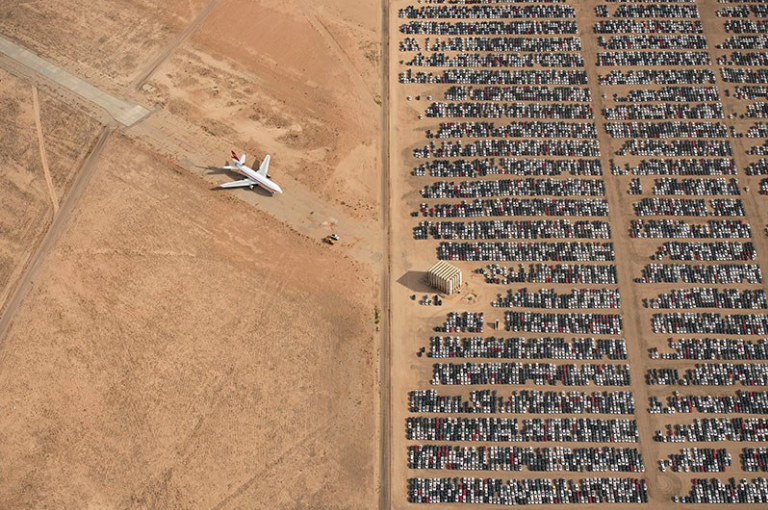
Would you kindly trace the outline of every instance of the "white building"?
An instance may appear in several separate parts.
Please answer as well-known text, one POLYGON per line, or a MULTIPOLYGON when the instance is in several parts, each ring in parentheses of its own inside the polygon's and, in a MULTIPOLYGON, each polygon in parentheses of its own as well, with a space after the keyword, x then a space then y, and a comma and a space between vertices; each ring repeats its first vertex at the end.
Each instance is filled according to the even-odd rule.
POLYGON ((447 294, 451 294, 459 289, 462 283, 462 275, 460 269, 444 261, 440 261, 431 268, 428 274, 429 284, 440 291, 447 294))

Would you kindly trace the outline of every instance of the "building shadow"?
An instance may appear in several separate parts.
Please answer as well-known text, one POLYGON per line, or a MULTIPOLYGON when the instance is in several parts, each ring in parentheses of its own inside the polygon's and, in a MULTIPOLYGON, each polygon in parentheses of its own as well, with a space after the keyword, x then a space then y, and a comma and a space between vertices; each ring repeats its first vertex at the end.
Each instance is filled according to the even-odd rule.
POLYGON ((426 271, 408 271, 397 279, 397 283, 415 293, 434 293, 437 291, 428 284, 427 276, 428 272, 426 271))

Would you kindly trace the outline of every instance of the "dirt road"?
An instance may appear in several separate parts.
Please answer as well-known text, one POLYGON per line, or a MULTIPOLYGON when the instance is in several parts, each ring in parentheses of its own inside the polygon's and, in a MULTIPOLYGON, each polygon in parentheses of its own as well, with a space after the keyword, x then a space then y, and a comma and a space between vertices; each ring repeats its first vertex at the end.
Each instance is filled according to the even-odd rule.
MULTIPOLYGON (((0 320, 0 339, 5 339, 8 329, 17 310, 34 283, 35 277, 46 257, 60 236, 78 199, 88 184, 97 166, 99 155, 107 140, 114 126, 109 124, 102 132, 84 163, 82 168, 69 193, 62 204, 50 227, 20 278, 14 294, 11 296, 0 320)), ((3 358, 2 344, 0 344, 0 358, 3 358)))
POLYGON ((379 473, 380 483, 379 506, 380 510, 389 510, 391 506, 391 449, 392 423, 391 374, 391 209, 390 178, 391 174, 390 141, 390 101, 389 12, 390 4, 389 0, 382 0, 382 45, 381 49, 382 59, 382 114, 381 137, 382 167, 381 200, 384 243, 384 256, 381 279, 381 302, 382 306, 380 340, 380 361, 379 365, 380 379, 379 403, 380 415, 380 450, 379 473))
POLYGON ((34 84, 32 87, 33 103, 40 156, 46 183, 53 209, 53 216, 55 217, 59 210, 59 206, 51 174, 49 169, 42 127, 40 111, 40 106, 37 87, 34 84))
POLYGON ((0 36, 0 52, 26 67, 27 70, 33 72, 54 82, 59 86, 68 90, 94 103, 104 109, 116 120, 122 124, 129 126, 139 121, 149 114, 149 111, 139 105, 125 101, 106 92, 84 80, 45 60, 33 53, 5 38, 0 36))
POLYGON ((151 64, 141 71, 131 83, 131 88, 135 90, 139 90, 153 74, 159 66, 163 64, 172 53, 176 49, 194 33, 217 6, 221 0, 211 0, 208 4, 182 32, 170 42, 151 64))

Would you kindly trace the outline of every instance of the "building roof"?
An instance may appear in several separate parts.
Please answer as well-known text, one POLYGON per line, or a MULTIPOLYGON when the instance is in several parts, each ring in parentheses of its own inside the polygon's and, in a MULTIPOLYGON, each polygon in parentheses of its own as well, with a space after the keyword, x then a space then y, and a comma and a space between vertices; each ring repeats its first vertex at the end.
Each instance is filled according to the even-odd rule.
POLYGON ((449 280, 457 276, 461 275, 460 269, 444 261, 438 261, 429 271, 430 275, 447 280, 449 280))

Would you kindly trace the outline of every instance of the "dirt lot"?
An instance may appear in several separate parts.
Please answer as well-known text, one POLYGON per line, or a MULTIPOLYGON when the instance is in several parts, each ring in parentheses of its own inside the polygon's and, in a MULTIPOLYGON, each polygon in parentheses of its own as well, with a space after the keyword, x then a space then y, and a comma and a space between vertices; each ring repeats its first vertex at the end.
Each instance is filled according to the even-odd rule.
POLYGON ((116 134, 102 153, 97 174, 4 341, 0 374, 2 385, 0 454, 5 460, 1 475, 0 508, 79 507, 140 508, 369 508, 374 485, 374 418, 373 311, 375 290, 369 271, 312 240, 301 239, 271 218, 261 216, 257 230, 251 208, 223 193, 211 193, 204 182, 190 177, 116 134))

